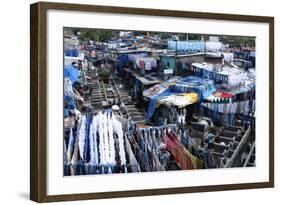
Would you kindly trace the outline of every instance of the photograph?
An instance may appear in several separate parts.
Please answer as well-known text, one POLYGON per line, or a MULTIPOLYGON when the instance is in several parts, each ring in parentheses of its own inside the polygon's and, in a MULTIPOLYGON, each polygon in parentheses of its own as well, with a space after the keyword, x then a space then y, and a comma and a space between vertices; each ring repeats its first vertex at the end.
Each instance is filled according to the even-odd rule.
POLYGON ((256 127, 255 120, 256 104, 255 97, 256 36, 239 36, 192 33, 181 33, 129 30, 114 30, 94 28, 64 27, 62 35, 63 41, 63 108, 63 176, 123 174, 141 174, 149 172, 184 171, 199 169, 240 168, 248 169, 255 166, 255 133, 256 127))

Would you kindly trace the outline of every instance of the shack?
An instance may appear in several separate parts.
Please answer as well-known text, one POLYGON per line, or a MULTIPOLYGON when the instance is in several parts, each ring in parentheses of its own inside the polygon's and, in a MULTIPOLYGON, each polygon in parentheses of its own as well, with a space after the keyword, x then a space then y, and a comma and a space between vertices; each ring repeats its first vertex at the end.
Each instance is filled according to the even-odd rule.
POLYGON ((160 61, 162 65, 164 70, 164 74, 165 74, 165 70, 169 70, 172 72, 166 72, 169 73, 177 75, 186 75, 192 64, 192 63, 197 62, 203 63, 205 58, 205 54, 203 53, 191 53, 189 54, 178 54, 180 55, 172 54, 165 54, 159 55, 160 57, 160 61))
POLYGON ((129 54, 133 54, 137 55, 136 54, 144 56, 147 56, 148 54, 146 50, 144 49, 133 49, 131 50, 121 50, 117 51, 117 58, 118 62, 116 67, 117 71, 117 72, 121 73, 123 70, 123 68, 128 67, 130 61, 129 60, 129 54))

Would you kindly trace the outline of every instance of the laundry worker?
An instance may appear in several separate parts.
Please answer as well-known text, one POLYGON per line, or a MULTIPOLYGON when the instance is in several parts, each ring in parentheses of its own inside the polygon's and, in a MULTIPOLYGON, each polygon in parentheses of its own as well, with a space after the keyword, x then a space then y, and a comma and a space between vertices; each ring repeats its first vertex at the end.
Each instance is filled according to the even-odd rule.
POLYGON ((206 136, 206 139, 208 146, 207 148, 209 149, 213 149, 214 145, 215 135, 213 133, 209 132, 206 136))
POLYGON ((123 101, 121 101, 120 108, 121 112, 125 112, 125 109, 126 107, 123 101))
POLYGON ((143 76, 145 75, 145 63, 142 59, 140 62, 140 75, 143 76))
POLYGON ((82 61, 83 60, 78 60, 78 64, 77 68, 80 72, 81 71, 83 66, 82 61))
POLYGON ((239 142, 242 138, 242 133, 240 129, 238 129, 237 132, 236 140, 239 140, 239 142))

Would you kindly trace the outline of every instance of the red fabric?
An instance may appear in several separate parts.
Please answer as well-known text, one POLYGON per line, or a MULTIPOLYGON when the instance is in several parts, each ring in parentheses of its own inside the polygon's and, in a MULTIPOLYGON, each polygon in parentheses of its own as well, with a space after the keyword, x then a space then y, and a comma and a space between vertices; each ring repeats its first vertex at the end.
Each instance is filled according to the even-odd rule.
POLYGON ((164 144, 166 145, 167 149, 173 156, 175 160, 182 170, 186 170, 193 169, 195 168, 190 157, 187 154, 184 147, 177 139, 175 134, 171 134, 167 135, 164 134, 163 139, 164 144))
POLYGON ((222 92, 220 97, 223 98, 232 98, 233 96, 233 94, 224 92, 222 92))

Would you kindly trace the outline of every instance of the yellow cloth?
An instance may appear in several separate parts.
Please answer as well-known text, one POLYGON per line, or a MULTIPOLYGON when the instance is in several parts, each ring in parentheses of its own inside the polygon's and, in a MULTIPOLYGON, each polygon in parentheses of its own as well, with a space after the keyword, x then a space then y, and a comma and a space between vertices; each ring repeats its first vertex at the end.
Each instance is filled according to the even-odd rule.
POLYGON ((194 103, 198 101, 198 97, 197 93, 180 93, 178 94, 165 96, 161 97, 157 100, 157 104, 156 107, 160 106, 159 105, 159 104, 174 105, 180 108, 182 108, 186 106, 194 103))
POLYGON ((157 101, 156 107, 159 107, 159 104, 163 104, 170 105, 172 104, 180 108, 181 108, 194 103, 197 102, 198 98, 198 97, 196 93, 183 93, 179 94, 174 94, 166 96, 160 97, 157 101))
POLYGON ((190 158, 195 169, 202 169, 204 166, 203 161, 199 159, 193 155, 186 149, 185 150, 185 151, 190 158))
POLYGON ((198 101, 198 94, 196 93, 181 93, 183 94, 179 94, 187 97, 188 97, 193 103, 198 101))

